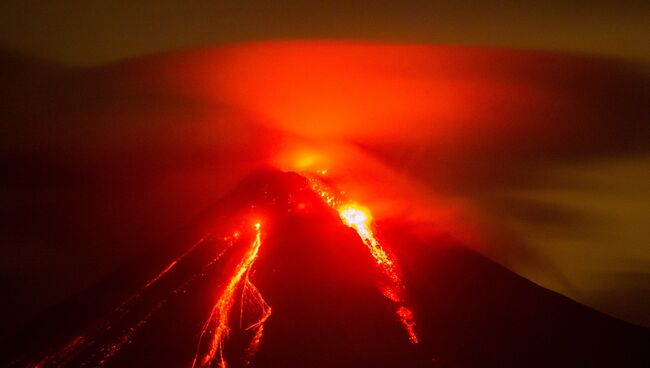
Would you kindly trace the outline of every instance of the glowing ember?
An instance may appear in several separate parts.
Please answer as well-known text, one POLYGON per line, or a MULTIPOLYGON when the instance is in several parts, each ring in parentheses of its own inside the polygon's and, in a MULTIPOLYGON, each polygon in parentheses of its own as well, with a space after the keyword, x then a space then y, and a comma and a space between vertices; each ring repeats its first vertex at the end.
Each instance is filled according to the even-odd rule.
POLYGON ((202 330, 199 342, 200 351, 203 339, 211 327, 212 331, 207 350, 200 359, 198 351, 191 366, 210 367, 215 362, 222 368, 226 368, 228 364, 224 356, 223 345, 231 329, 229 326, 232 308, 234 304, 236 291, 241 289, 241 300, 240 318, 243 313, 244 302, 253 302, 261 311, 261 315, 257 321, 245 329, 255 331, 248 349, 249 356, 257 351, 263 335, 263 324, 271 316, 271 308, 266 302, 258 290, 248 278, 253 265, 258 256, 261 245, 261 223, 254 223, 255 233, 255 238, 238 265, 212 310, 202 330))
POLYGON ((400 306, 396 312, 397 316, 399 317, 400 321, 404 326, 406 330, 409 335, 409 341, 414 344, 418 344, 418 339, 416 334, 414 330, 415 325, 413 313, 408 307, 400 306))
POLYGON ((306 175, 313 189, 324 201, 328 205, 337 211, 343 223, 350 228, 354 229, 367 247, 377 266, 389 280, 388 284, 381 283, 378 288, 387 299, 399 304, 396 314, 400 322, 404 327, 409 337, 409 341, 414 344, 418 344, 413 313, 403 302, 404 286, 401 277, 401 272, 395 259, 381 244, 377 239, 372 229, 372 216, 370 210, 355 203, 343 201, 342 194, 338 195, 320 180, 312 175, 306 175))

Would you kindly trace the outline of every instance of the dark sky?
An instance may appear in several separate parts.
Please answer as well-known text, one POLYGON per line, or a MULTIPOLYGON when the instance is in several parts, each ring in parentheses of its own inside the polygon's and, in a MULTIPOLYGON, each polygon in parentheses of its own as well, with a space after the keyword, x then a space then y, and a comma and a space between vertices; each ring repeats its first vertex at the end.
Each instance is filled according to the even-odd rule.
POLYGON ((143 1, 37 1, 5 0, 0 3, 0 47, 65 63, 78 64, 100 63, 155 52, 250 40, 310 38, 365 39, 387 41, 490 45, 520 48, 537 48, 611 55, 644 60, 650 59, 650 4, 642 0, 602 1, 501 1, 489 2, 461 0, 457 1, 319 1, 256 1, 208 0, 179 1, 171 0, 143 1))

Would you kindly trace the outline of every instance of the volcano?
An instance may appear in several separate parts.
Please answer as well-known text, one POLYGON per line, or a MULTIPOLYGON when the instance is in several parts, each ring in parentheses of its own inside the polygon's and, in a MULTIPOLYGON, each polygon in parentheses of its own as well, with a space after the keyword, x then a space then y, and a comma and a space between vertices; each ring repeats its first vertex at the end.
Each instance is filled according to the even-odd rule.
POLYGON ((45 313, 20 335, 6 343, 6 366, 57 367, 420 367, 649 366, 649 330, 614 319, 537 285, 470 250, 446 234, 433 237, 416 236, 407 225, 396 220, 371 222, 369 210, 349 206, 326 178, 264 169, 246 179, 232 192, 165 243, 149 251, 102 282, 45 313))

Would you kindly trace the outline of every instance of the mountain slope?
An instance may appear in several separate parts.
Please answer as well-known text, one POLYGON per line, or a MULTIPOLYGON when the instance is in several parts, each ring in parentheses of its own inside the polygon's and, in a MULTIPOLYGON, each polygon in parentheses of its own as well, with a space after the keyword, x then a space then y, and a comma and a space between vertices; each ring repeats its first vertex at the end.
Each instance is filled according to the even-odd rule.
POLYGON ((380 240, 393 253, 399 265, 398 278, 405 286, 404 297, 393 300, 380 290, 390 283, 362 240, 313 190, 309 180, 298 174, 269 171, 255 174, 173 239, 119 271, 110 278, 39 318, 24 335, 11 341, 8 361, 14 366, 34 366, 187 367, 194 361, 196 366, 219 366, 222 361, 230 366, 281 367, 309 367, 432 366, 436 367, 607 366, 648 366, 648 330, 618 321, 538 286, 445 238, 423 239, 409 235, 408 226, 396 222, 374 227, 380 240), (395 312, 403 304, 412 309, 418 343, 409 340, 409 334, 395 312), (226 315, 227 331, 211 353, 210 342, 216 340, 221 315, 226 315), (231 284, 233 288, 232 298, 225 298, 231 284))

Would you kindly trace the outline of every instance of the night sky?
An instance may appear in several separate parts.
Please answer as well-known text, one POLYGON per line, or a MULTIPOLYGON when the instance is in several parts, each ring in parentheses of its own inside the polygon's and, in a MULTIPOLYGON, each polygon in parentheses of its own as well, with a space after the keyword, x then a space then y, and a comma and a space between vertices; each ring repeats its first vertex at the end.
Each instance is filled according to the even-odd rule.
POLYGON ((650 29, 650 6, 643 0, 603 1, 455 1, 451 2, 435 1, 343 1, 339 2, 291 1, 217 1, 202 0, 182 2, 171 0, 130 2, 100 1, 39 1, 31 2, 7 0, 0 3, 0 44, 9 49, 69 64, 94 64, 156 52, 253 40, 310 38, 359 39, 399 42, 416 42, 533 48, 608 55, 634 59, 648 60, 650 53, 647 40, 650 29))

